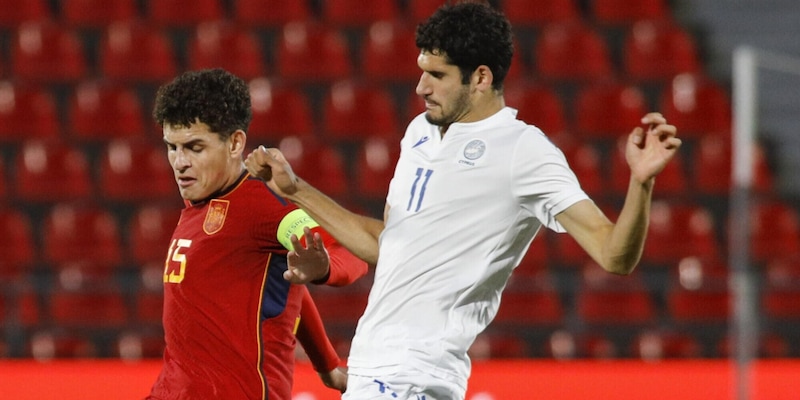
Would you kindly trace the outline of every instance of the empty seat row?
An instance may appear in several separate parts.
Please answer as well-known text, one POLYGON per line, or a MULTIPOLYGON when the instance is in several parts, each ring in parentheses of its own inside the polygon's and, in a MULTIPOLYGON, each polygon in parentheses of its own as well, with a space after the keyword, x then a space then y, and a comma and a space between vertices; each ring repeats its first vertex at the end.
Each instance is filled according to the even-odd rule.
MULTIPOLYGON (((624 358, 651 361, 691 358, 707 358, 712 357, 725 358, 733 356, 732 343, 733 339, 729 335, 719 334, 709 337, 685 330, 656 328, 640 330, 632 334, 622 336, 597 332, 576 332, 565 329, 558 329, 541 338, 529 339, 526 335, 498 331, 490 329, 478 336, 469 351, 470 357, 475 360, 506 358, 550 358, 558 360, 587 359, 599 359, 603 360, 624 358)), ((768 330, 758 340, 757 357, 762 358, 782 358, 797 357, 800 350, 795 344, 794 336, 783 332, 768 330)))
MULTIPOLYGON (((98 45, 79 31, 51 21, 28 22, 11 31, 9 57, 0 61, 6 74, 22 80, 52 83, 71 83, 86 77, 101 76, 110 79, 131 82, 155 83, 167 80, 183 69, 223 67, 247 79, 268 74, 303 83, 328 82, 358 74, 383 82, 413 83, 418 77, 413 25, 393 20, 375 22, 356 40, 337 27, 306 20, 285 23, 277 34, 266 35, 226 20, 211 21, 191 26, 191 34, 182 46, 178 38, 163 29, 136 20, 113 23, 101 31, 98 45)), ((700 72, 702 64, 693 37, 673 20, 647 20, 638 22, 627 29, 621 47, 622 59, 614 59, 614 45, 598 29, 578 20, 547 25, 529 40, 516 39, 517 52, 509 79, 531 77, 556 82, 582 82, 617 76, 640 82, 662 82, 678 74, 700 72)))
MULTIPOLYGON (((59 18, 74 27, 91 28, 101 27, 116 21, 136 19, 145 19, 162 26, 180 28, 212 20, 228 18, 250 26, 266 27, 279 25, 285 22, 317 18, 338 26, 349 27, 362 27, 376 20, 395 19, 407 19, 414 22, 424 20, 443 4, 444 0, 423 0, 366 2, 355 0, 327 0, 320 2, 304 0, 287 2, 280 0, 238 0, 229 3, 223 0, 149 0, 142 2, 135 0, 115 0, 111 2, 100 0, 58 0, 53 8, 48 0, 26 0, 22 6, 13 0, 1 0, 0 5, 0 27, 14 26, 27 20, 59 18)), ((629 24, 635 20, 671 17, 671 11, 667 0, 632 1, 628 0, 591 0, 588 18, 607 25, 629 24)), ((549 1, 540 6, 532 7, 524 0, 501 0, 496 2, 515 25, 524 26, 538 25, 553 21, 583 18, 580 2, 576 0, 563 0, 549 1)))
MULTIPOLYGON (((137 139, 117 139, 90 149, 70 142, 29 140, 20 143, 16 152, 6 156, 0 153, 0 204, 43 205, 72 201, 91 201, 109 205, 133 205, 161 201, 180 203, 171 169, 163 146, 153 141, 137 139)), ((339 144, 327 142, 310 135, 287 135, 280 139, 270 140, 254 138, 250 147, 265 144, 279 148, 291 162, 296 172, 335 198, 356 201, 381 200, 385 198, 396 160, 400 156, 397 138, 377 137, 339 144)), ((731 190, 730 143, 713 135, 699 141, 693 152, 680 155, 662 174, 654 193, 656 199, 669 199, 689 202, 701 200, 718 199, 713 213, 725 203, 719 203, 731 190)), ((621 148, 616 146, 606 153, 593 144, 564 146, 565 155, 586 192, 602 204, 619 200, 627 188, 629 177, 621 148)), ((762 153, 757 153, 756 193, 767 195, 773 188, 773 174, 762 153)))
MULTIPOLYGON (((708 135, 730 136, 731 116, 729 96, 724 88, 703 75, 681 74, 662 86, 657 105, 649 104, 642 90, 630 82, 611 80, 583 85, 570 97, 551 85, 526 81, 507 86, 507 105, 518 109, 520 118, 538 126, 553 139, 564 132, 571 132, 582 139, 614 140, 626 135, 645 113, 654 108, 660 110, 671 123, 681 127, 681 137, 695 139, 708 135)), ((400 93, 386 86, 355 79, 337 80, 327 87, 314 91, 273 78, 262 76, 249 80, 254 117, 248 132, 255 141, 276 142, 286 135, 315 135, 328 141, 359 140, 375 136, 399 138, 407 122, 424 109, 423 100, 408 87, 400 93)), ((152 101, 133 86, 102 79, 84 79, 64 93, 41 85, 0 80, 0 143, 13 143, 35 138, 44 139, 63 138, 80 143, 109 141, 113 139, 139 137, 159 141, 160 133, 148 111, 152 101)))
MULTIPOLYGON (((579 299, 592 293, 612 292, 612 297, 604 301, 591 300, 579 301, 579 308, 596 315, 604 310, 613 313, 627 307, 642 307, 639 314, 633 311, 619 313, 618 317, 634 322, 637 314, 643 319, 652 318, 651 287, 642 286, 649 273, 659 269, 673 275, 672 286, 692 292, 707 288, 720 293, 727 291, 728 266, 725 261, 727 249, 717 244, 716 232, 707 211, 700 207, 670 204, 658 201, 653 205, 648 242, 638 272, 628 280, 604 273, 566 235, 546 234, 536 239, 512 278, 507 291, 510 305, 516 293, 528 299, 520 302, 521 312, 533 318, 547 319, 561 315, 559 302, 546 301, 549 295, 553 299, 561 298, 564 288, 551 281, 551 272, 559 267, 573 269, 580 274, 581 287, 577 290, 579 299), (625 300, 621 293, 649 300, 644 303, 625 300), (529 312, 532 306, 543 307, 542 312, 529 312), (541 301, 530 301, 538 292, 541 301)), ((135 207, 127 219, 121 221, 108 209, 84 205, 58 204, 47 210, 39 222, 25 212, 13 209, 0 209, 1 234, 6 239, 0 243, 0 276, 9 282, 24 278, 35 269, 44 269, 54 276, 84 280, 114 278, 117 270, 123 266, 132 267, 142 275, 155 265, 155 272, 163 262, 171 235, 179 215, 179 205, 154 204, 135 207)), ((763 269, 764 283, 771 292, 797 291, 800 262, 795 250, 800 247, 800 225, 797 210, 785 203, 770 201, 757 204, 750 217, 753 222, 751 252, 755 267, 763 269), (767 229, 756 221, 766 220, 765 215, 773 216, 781 222, 767 229)), ((724 316, 726 308, 720 308, 720 303, 709 302, 707 307, 688 306, 682 308, 680 303, 670 304, 685 313, 709 312, 724 316)), ((527 319, 517 317, 503 318, 501 313, 499 320, 522 323, 527 319)), ((723 223, 718 230, 731 229, 723 223)), ((603 317, 596 321, 614 319, 603 317)))

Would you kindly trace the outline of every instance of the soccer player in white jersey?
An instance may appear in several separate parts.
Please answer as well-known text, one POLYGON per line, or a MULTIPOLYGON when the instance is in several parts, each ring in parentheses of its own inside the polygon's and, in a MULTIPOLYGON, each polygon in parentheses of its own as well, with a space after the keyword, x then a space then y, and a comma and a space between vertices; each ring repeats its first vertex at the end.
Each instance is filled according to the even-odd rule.
MULTIPOLYGON (((654 179, 681 146, 675 130, 659 113, 647 113, 629 135, 625 154, 632 174, 625 201, 616 223, 609 220, 583 191, 561 152, 537 127, 516 119, 516 111, 505 106, 502 85, 512 59, 512 32, 506 17, 489 6, 475 3, 445 5, 417 28, 418 64, 422 72, 416 91, 425 101, 426 111, 411 121, 401 142, 401 154, 389 187, 383 221, 351 213, 298 177, 277 149, 258 148, 247 157, 246 164, 251 173, 267 181, 271 188, 300 206, 352 252, 376 267, 375 276, 367 307, 359 322, 348 361, 349 384, 343 400, 394 399, 459 400, 465 396, 471 365, 466 352, 476 337, 495 317, 504 286, 541 226, 570 234, 595 261, 612 274, 630 274, 640 259, 646 236, 654 179)), ((303 271, 288 271, 285 277, 297 283, 317 278, 303 271)))

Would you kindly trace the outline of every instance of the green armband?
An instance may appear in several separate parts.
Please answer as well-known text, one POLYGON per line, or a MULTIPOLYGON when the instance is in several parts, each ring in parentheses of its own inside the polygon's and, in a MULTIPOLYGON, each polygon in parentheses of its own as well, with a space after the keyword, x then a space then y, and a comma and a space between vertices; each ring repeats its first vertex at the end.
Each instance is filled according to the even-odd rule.
POLYGON ((303 209, 297 209, 287 214, 281 221, 278 227, 277 238, 280 243, 287 249, 291 251, 293 248, 290 238, 294 233, 300 240, 304 235, 304 228, 307 227, 312 229, 320 225, 312 219, 303 209))

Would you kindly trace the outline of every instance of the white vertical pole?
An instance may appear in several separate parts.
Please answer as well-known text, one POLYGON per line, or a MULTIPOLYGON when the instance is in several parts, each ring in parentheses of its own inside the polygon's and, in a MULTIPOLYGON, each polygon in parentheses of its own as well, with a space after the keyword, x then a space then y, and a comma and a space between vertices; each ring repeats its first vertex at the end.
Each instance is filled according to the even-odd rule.
POLYGON ((731 271, 730 280, 732 293, 733 319, 730 328, 733 340, 736 367, 734 392, 739 400, 749 400, 752 388, 751 364, 757 354, 758 332, 758 322, 756 309, 757 299, 750 259, 750 192, 752 185, 754 172, 753 151, 756 132, 757 116, 757 55, 755 50, 749 47, 738 47, 733 54, 733 81, 734 129, 732 167, 732 187, 729 214, 729 258, 731 271))

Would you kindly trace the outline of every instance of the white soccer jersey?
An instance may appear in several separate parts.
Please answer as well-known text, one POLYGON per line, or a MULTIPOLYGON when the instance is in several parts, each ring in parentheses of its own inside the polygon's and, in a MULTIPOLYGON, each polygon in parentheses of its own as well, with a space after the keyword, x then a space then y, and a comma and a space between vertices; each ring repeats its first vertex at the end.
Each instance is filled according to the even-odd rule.
POLYGON ((401 143, 401 154, 386 198, 390 209, 385 228, 380 238, 380 254, 368 305, 358 325, 348 362, 350 373, 366 376, 388 375, 409 366, 465 387, 471 368, 466 352, 476 337, 490 322, 497 312, 502 291, 513 269, 518 265, 539 228, 543 225, 557 231, 564 231, 555 220, 556 215, 574 203, 587 198, 561 152, 536 128, 516 119, 516 109, 505 108, 480 122, 452 124, 442 140, 439 130, 420 115, 411 122, 401 143))

